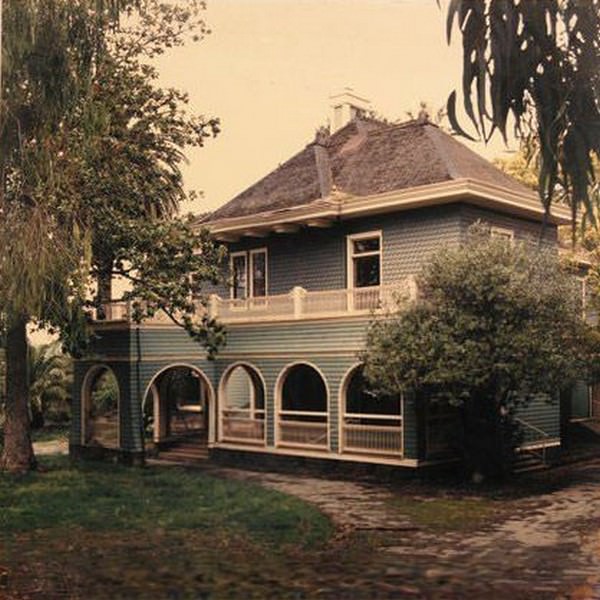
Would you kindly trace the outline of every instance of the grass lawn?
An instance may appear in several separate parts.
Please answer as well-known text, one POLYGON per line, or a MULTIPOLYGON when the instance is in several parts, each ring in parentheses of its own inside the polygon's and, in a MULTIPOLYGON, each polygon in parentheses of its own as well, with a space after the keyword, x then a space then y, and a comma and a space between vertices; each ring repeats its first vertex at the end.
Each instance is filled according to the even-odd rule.
POLYGON ((326 543, 332 532, 331 522, 313 507, 294 498, 250 484, 219 479, 200 472, 174 468, 131 469, 97 462, 72 466, 66 457, 41 460, 42 471, 19 477, 0 474, 0 598, 197 598, 212 594, 216 597, 261 597, 271 584, 291 595, 298 592, 288 566, 305 555, 315 557, 326 551, 326 543))
POLYGON ((423 497, 419 498, 403 495, 396 495, 389 503, 400 513, 407 516, 416 526, 431 530, 444 531, 469 531, 477 529, 494 519, 500 514, 507 511, 506 503, 485 497, 423 497))

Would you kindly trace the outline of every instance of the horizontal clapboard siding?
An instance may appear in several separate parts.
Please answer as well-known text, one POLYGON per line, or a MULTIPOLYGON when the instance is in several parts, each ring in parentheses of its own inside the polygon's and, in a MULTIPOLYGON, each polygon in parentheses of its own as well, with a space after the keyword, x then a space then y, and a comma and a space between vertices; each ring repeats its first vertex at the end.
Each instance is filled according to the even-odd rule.
MULTIPOLYGON (((543 431, 551 437, 556 438, 560 438, 560 405, 557 397, 553 399, 548 397, 548 401, 544 400, 543 397, 537 397, 524 406, 519 408, 517 412, 517 416, 527 423, 543 431)), ((525 443, 540 438, 534 432, 526 427, 524 427, 525 443)))

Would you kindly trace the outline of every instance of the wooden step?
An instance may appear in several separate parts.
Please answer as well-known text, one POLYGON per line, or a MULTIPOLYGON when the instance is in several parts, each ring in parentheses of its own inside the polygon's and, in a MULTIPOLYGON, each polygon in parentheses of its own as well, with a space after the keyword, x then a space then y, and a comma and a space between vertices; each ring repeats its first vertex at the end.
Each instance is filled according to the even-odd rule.
POLYGON ((543 461, 537 454, 524 450, 518 453, 513 466, 513 473, 518 474, 543 470, 548 468, 548 464, 543 461))

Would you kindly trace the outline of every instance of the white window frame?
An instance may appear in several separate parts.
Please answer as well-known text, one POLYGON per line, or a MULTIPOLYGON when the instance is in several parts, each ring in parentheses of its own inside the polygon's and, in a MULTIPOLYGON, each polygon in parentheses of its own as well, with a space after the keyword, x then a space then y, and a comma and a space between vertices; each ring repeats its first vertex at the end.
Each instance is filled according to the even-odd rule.
POLYGON ((247 264, 249 285, 250 298, 264 297, 268 296, 269 283, 268 276, 268 248, 264 247, 249 250, 247 264), (253 257, 258 254, 265 254, 265 292, 264 296, 256 297, 254 290, 253 267, 253 257))
MULTIPOLYGON (((265 257, 265 295, 257 298, 263 298, 268 296, 269 283, 268 274, 268 262, 269 260, 267 247, 261 247, 249 250, 232 252, 229 256, 230 271, 232 278, 234 275, 234 271, 233 267, 235 258, 238 257, 243 256, 245 260, 246 284, 246 292, 244 297, 237 298, 237 300, 245 300, 258 297, 254 295, 254 285, 252 269, 253 267, 253 256, 259 254, 264 253, 265 257)), ((234 286, 230 284, 230 299, 234 299, 234 286)))
POLYGON ((230 258, 229 262, 230 266, 230 273, 232 278, 232 282, 230 286, 230 298, 237 300, 246 300, 249 296, 248 266, 248 251, 239 251, 230 253, 230 258), (234 295, 234 291, 233 278, 235 277, 234 264, 234 259, 241 256, 244 256, 246 277, 245 296, 236 298, 234 295))
POLYGON ((362 289, 372 287, 381 287, 383 284, 383 238, 381 230, 380 230, 347 235, 347 289, 355 289, 354 285, 355 278, 354 265, 354 259, 357 257, 379 256, 379 286, 365 286, 356 289, 362 289), (354 242, 372 238, 379 238, 379 250, 373 251, 355 254, 354 249, 354 242))
POLYGON ((510 228, 497 226, 492 226, 490 229, 490 236, 493 238, 504 239, 508 238, 509 243, 512 245, 514 244, 514 230, 510 228))

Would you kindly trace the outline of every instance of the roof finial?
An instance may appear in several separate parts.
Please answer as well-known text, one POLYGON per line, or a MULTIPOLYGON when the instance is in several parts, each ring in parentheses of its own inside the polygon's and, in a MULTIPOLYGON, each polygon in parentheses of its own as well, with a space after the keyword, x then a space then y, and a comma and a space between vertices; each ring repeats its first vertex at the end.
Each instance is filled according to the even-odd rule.
POLYGON ((318 128, 315 133, 315 138, 314 143, 321 145, 326 145, 330 137, 330 130, 329 126, 323 125, 318 128))
POLYGON ((420 105, 420 110, 417 117, 417 123, 422 124, 430 123, 429 122, 429 114, 427 110, 427 106, 425 102, 421 102, 420 105))

